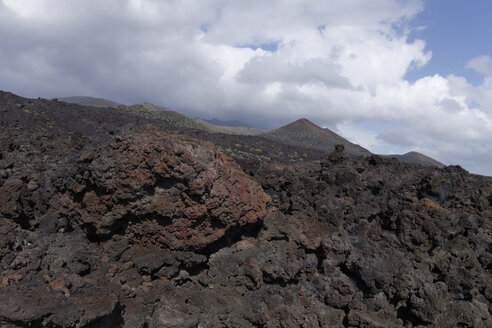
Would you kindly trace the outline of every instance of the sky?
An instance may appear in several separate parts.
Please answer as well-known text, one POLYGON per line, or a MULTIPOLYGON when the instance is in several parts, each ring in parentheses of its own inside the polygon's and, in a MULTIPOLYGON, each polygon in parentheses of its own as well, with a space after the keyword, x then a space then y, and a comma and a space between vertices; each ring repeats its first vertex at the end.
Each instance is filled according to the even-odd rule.
POLYGON ((386 154, 419 151, 446 164, 458 164, 471 172, 492 176, 492 22, 488 17, 492 11, 492 2, 484 0, 310 0, 252 0, 244 1, 222 0, 0 0, 0 89, 28 97, 59 97, 79 95, 101 97, 127 104, 149 102, 177 110, 194 117, 240 120, 260 128, 275 128, 303 117, 330 129, 376 153, 386 154))

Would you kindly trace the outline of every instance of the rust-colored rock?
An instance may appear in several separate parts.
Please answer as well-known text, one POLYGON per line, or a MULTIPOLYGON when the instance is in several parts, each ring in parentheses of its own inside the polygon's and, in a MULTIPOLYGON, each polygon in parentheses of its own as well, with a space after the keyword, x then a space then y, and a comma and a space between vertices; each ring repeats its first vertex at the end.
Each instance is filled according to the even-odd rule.
POLYGON ((65 283, 63 279, 61 278, 58 278, 51 280, 49 283, 50 288, 54 291, 58 291, 63 292, 66 297, 70 297, 70 293, 68 289, 65 285, 65 283))
POLYGON ((12 282, 16 282, 20 281, 23 277, 22 275, 17 274, 14 274, 3 277, 1 285, 4 287, 9 286, 10 283, 12 282))
POLYGON ((109 147, 103 144, 96 150, 85 151, 79 158, 79 178, 74 188, 54 197, 51 203, 58 207, 59 214, 78 213, 76 220, 94 238, 103 238, 114 233, 134 232, 135 243, 156 244, 175 249, 199 249, 219 239, 232 227, 253 223, 265 215, 269 198, 256 183, 240 170, 237 164, 227 157, 216 151, 210 143, 197 141, 181 136, 167 134, 157 129, 149 127, 140 132, 126 131, 116 136, 108 142, 109 147))

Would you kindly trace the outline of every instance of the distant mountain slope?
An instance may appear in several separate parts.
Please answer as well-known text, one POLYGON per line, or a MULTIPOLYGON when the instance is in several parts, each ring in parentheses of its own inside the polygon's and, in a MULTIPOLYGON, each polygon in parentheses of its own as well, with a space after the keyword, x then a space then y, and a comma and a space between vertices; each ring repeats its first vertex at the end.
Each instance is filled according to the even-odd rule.
POLYGON ((315 149, 326 151, 331 151, 334 149, 334 145, 341 144, 345 146, 345 153, 351 156, 368 156, 372 154, 369 151, 362 147, 352 143, 328 129, 321 128, 307 119, 303 118, 292 123, 277 129, 261 134, 260 136, 279 142, 292 145, 315 149))
POLYGON ((87 106, 102 107, 116 107, 120 105, 119 103, 109 100, 102 98, 98 98, 82 96, 72 96, 74 97, 70 97, 58 98, 59 101, 87 106))
POLYGON ((244 127, 251 128, 253 127, 249 125, 240 121, 234 120, 230 120, 224 121, 217 119, 209 119, 211 120, 202 119, 205 121, 216 126, 235 127, 244 127))
POLYGON ((420 153, 416 152, 408 152, 408 153, 401 155, 388 155, 388 157, 393 157, 409 163, 419 164, 425 166, 432 166, 440 168, 444 167, 446 166, 442 163, 432 158, 420 153))
POLYGON ((194 119, 198 122, 206 126, 209 130, 217 133, 221 133, 239 135, 251 135, 249 136, 258 135, 266 132, 266 130, 264 130, 243 126, 221 126, 215 125, 211 123, 208 121, 200 119, 194 119))
MULTIPOLYGON (((45 99, 31 99, 20 97, 11 93, 0 91, 0 131, 4 129, 11 128, 22 127, 22 131, 58 133, 74 132, 81 133, 85 135, 93 135, 103 133, 129 125, 133 125, 137 122, 138 117, 130 113, 122 112, 122 110, 114 107, 104 107, 85 106, 77 104, 45 99)), ((158 124, 162 122, 150 121, 148 123, 158 124)), ((166 124, 160 124, 162 127, 166 124)))
POLYGON ((239 127, 217 126, 210 123, 204 120, 198 119, 193 119, 181 113, 148 103, 144 103, 128 106, 119 105, 119 109, 123 109, 142 118, 161 121, 172 127, 179 128, 186 128, 200 130, 211 133, 220 133, 238 135, 257 135, 266 131, 247 127, 239 127))
MULTIPOLYGON (((107 107, 122 109, 127 113, 156 123, 160 122, 170 127, 200 130, 209 133, 220 133, 232 135, 260 136, 282 144, 320 150, 327 152, 331 152, 336 144, 344 144, 346 153, 352 156, 365 156, 372 155, 369 151, 358 145, 352 143, 328 129, 324 129, 306 119, 301 119, 278 129, 270 131, 252 128, 241 122, 233 120, 229 121, 193 119, 181 113, 148 103, 126 106, 110 100, 99 98, 77 96, 73 97, 59 98, 57 100, 72 104, 102 108, 107 107)), ((411 152, 401 155, 381 155, 385 157, 393 157, 405 162, 427 166, 444 167, 445 165, 427 156, 417 152, 411 152)), ((63 119, 74 124, 76 115, 63 119)))
POLYGON ((210 132, 214 131, 208 126, 202 123, 176 111, 168 110, 161 108, 149 103, 145 103, 143 104, 139 104, 127 106, 120 106, 119 108, 123 109, 142 118, 154 120, 163 121, 172 127, 181 128, 185 128, 196 129, 205 131, 210 132))

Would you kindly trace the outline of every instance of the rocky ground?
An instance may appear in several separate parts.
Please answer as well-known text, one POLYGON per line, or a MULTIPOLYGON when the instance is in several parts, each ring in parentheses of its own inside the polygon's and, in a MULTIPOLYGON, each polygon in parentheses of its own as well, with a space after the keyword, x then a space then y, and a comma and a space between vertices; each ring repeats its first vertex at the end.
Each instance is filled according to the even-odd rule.
POLYGON ((109 114, 103 109, 87 119, 83 107, 69 107, 82 116, 77 130, 55 123, 52 129, 34 113, 63 111, 63 105, 43 100, 26 100, 1 93, 0 104, 0 327, 17 327, 492 327, 492 178, 472 175, 458 167, 428 168, 375 156, 363 159, 348 159, 340 148, 319 163, 242 160, 235 161, 215 149, 212 143, 164 131, 166 127, 136 123, 130 115, 106 123, 109 114))

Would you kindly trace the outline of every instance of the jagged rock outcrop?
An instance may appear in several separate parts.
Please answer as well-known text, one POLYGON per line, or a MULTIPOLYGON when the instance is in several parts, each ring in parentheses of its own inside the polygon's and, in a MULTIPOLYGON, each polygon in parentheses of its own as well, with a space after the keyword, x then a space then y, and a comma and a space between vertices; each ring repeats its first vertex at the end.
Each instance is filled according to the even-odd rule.
MULTIPOLYGON (((134 234, 133 241, 147 245, 155 245, 173 249, 201 249, 222 237, 232 227, 253 223, 265 214, 268 198, 259 187, 246 176, 232 160, 212 149, 210 144, 187 140, 183 137, 166 134, 153 127, 139 132, 125 131, 109 138, 101 144, 89 143, 82 149, 73 153, 64 163, 56 162, 60 158, 53 158, 51 163, 41 163, 52 167, 50 171, 44 171, 33 163, 18 163, 15 158, 5 157, 16 169, 4 180, 0 188, 3 204, 0 213, 27 228, 34 228, 39 225, 47 225, 61 217, 71 226, 82 227, 90 239, 95 241, 109 239, 115 233, 134 234)), ((17 140, 20 146, 25 140, 17 140)))
POLYGON ((301 245, 318 256, 317 276, 309 283, 322 295, 327 306, 345 311, 343 325, 349 327, 396 327, 400 326, 445 327, 488 327, 491 323, 491 300, 490 296, 492 247, 491 230, 491 211, 492 179, 469 174, 459 167, 436 169, 401 163, 393 159, 372 157, 355 161, 341 160, 338 151, 324 161, 320 169, 313 164, 295 167, 275 164, 258 167, 244 161, 243 167, 260 182, 276 206, 286 215, 294 217, 302 226, 302 232, 310 243, 299 240, 301 245))
POLYGON ((40 322, 63 326, 71 324, 82 327, 95 320, 112 317, 126 305, 119 301, 122 286, 107 277, 111 270, 118 270, 117 258, 126 259, 125 265, 135 269, 136 276, 127 278, 130 284, 138 283, 135 279, 141 275, 155 278, 170 279, 187 275, 203 266, 207 259, 204 255, 219 242, 225 242, 239 231, 251 229, 265 215, 269 197, 230 159, 214 150, 211 144, 165 133, 150 127, 136 131, 126 130, 105 138, 91 141, 80 135, 63 136, 29 135, 4 131, 1 165, 3 173, 0 182, 0 226, 2 230, 2 291, 0 295, 0 317, 10 322, 40 322), (58 313, 60 308, 68 309, 69 313, 58 313))

